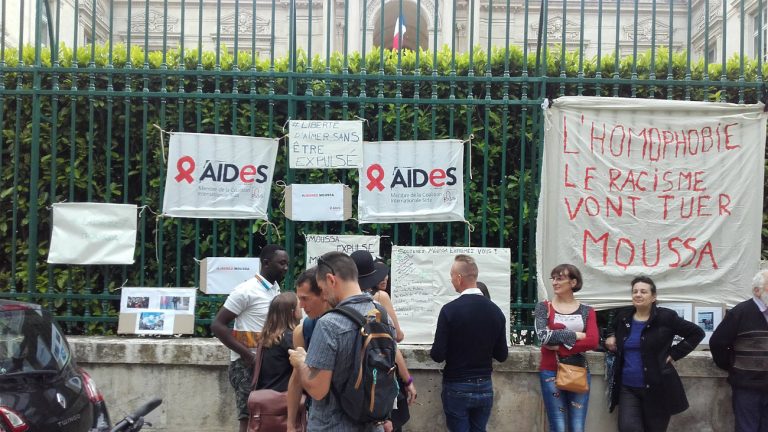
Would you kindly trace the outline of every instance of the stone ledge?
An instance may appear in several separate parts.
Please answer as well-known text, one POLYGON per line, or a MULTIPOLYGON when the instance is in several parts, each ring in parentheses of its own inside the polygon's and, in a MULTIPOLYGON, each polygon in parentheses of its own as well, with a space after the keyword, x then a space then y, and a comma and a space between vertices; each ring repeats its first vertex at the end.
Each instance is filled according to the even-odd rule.
MULTIPOLYGON (((68 340, 78 362, 96 364, 155 364, 178 365, 223 366, 229 363, 229 351, 215 338, 149 338, 86 336, 70 336, 68 340)), ((494 370, 498 372, 537 372, 540 354, 539 348, 534 346, 512 346, 509 351, 509 358, 503 363, 494 365, 494 370)), ((675 365, 681 376, 692 377, 723 377, 727 374, 715 366, 708 351, 695 351, 675 365)), ((408 363, 409 369, 420 370, 438 370, 442 367, 429 358, 429 345, 401 345, 400 347, 408 363)), ((603 353, 589 352, 588 356, 591 372, 595 374, 604 374, 603 353)))

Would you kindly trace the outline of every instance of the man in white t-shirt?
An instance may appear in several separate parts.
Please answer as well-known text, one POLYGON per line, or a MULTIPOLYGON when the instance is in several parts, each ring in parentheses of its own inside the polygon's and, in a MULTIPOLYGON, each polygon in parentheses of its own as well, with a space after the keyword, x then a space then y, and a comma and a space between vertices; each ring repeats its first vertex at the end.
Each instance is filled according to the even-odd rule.
POLYGON ((248 417, 247 400, 250 393, 255 353, 254 352, 260 338, 260 334, 266 319, 269 306, 272 300, 280 291, 278 281, 283 279, 288 269, 289 258, 283 246, 268 244, 262 250, 260 256, 260 273, 234 288, 219 311, 211 325, 211 331, 221 342, 231 350, 230 356, 229 379, 235 390, 240 432, 247 431, 248 417), (233 329, 229 330, 229 324, 234 321, 233 329))

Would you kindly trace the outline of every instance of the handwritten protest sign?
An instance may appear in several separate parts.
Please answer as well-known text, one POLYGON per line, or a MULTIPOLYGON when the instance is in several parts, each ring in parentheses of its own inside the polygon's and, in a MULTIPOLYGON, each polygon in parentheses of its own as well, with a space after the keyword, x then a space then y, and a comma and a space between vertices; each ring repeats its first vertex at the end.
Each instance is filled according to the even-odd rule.
POLYGON ((363 162, 363 152, 362 148, 363 140, 362 121, 357 120, 349 121, 321 120, 290 120, 289 125, 289 158, 290 168, 301 169, 360 168, 363 162))
MULTIPOLYGON (((442 306, 458 297, 457 293, 451 283, 449 273, 456 255, 463 254, 472 256, 478 265, 479 275, 478 279, 487 285, 492 300, 502 311, 509 325, 510 295, 510 249, 435 246, 431 247, 415 247, 393 246, 391 267, 392 289, 392 300, 401 328, 405 335, 405 344, 432 344, 438 316, 442 306)), ((507 326, 507 339, 509 342, 509 326, 507 326)))
POLYGON ((53 203, 53 223, 50 248, 47 262, 59 264, 133 264, 137 230, 137 206, 128 204, 94 203, 53 203))
POLYGON ((322 234, 308 234, 305 236, 306 244, 306 268, 316 265, 317 258, 328 252, 341 252, 349 254, 357 250, 366 250, 376 257, 380 256, 380 236, 352 235, 322 234))
POLYGON ((541 188, 537 225, 537 258, 539 297, 550 295, 549 271, 559 263, 571 263, 583 270, 584 288, 577 297, 598 308, 616 307, 630 302, 630 279, 639 274, 649 275, 656 281, 660 299, 667 301, 721 303, 732 305, 745 298, 751 278, 759 269, 766 117, 761 104, 750 106, 714 103, 591 97, 567 97, 558 99, 547 112, 541 188))

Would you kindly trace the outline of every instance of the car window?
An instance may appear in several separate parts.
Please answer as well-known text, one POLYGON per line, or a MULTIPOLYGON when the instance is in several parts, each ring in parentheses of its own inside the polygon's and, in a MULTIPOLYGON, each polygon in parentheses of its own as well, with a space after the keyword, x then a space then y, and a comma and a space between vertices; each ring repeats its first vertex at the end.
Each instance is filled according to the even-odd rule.
POLYGON ((0 311, 0 375, 10 373, 41 370, 61 370, 69 360, 70 354, 62 332, 51 319, 49 315, 41 310, 27 309, 17 309, 13 310, 0 311))

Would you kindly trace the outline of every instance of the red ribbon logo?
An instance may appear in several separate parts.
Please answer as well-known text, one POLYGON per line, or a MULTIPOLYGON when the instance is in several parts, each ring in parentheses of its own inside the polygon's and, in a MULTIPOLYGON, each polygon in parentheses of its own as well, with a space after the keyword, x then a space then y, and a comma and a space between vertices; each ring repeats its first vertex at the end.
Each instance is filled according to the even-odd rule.
POLYGON ((370 191, 371 191, 375 188, 380 191, 384 191, 384 186, 381 182, 384 178, 384 171, 382 167, 378 164, 372 164, 367 170, 366 174, 369 180, 369 184, 365 187, 370 191))
POLYGON ((179 174, 174 177, 177 182, 181 182, 182 180, 186 180, 189 184, 193 183, 194 179, 191 175, 194 171, 195 167, 195 163, 194 159, 190 156, 184 156, 177 161, 177 170, 179 174))

